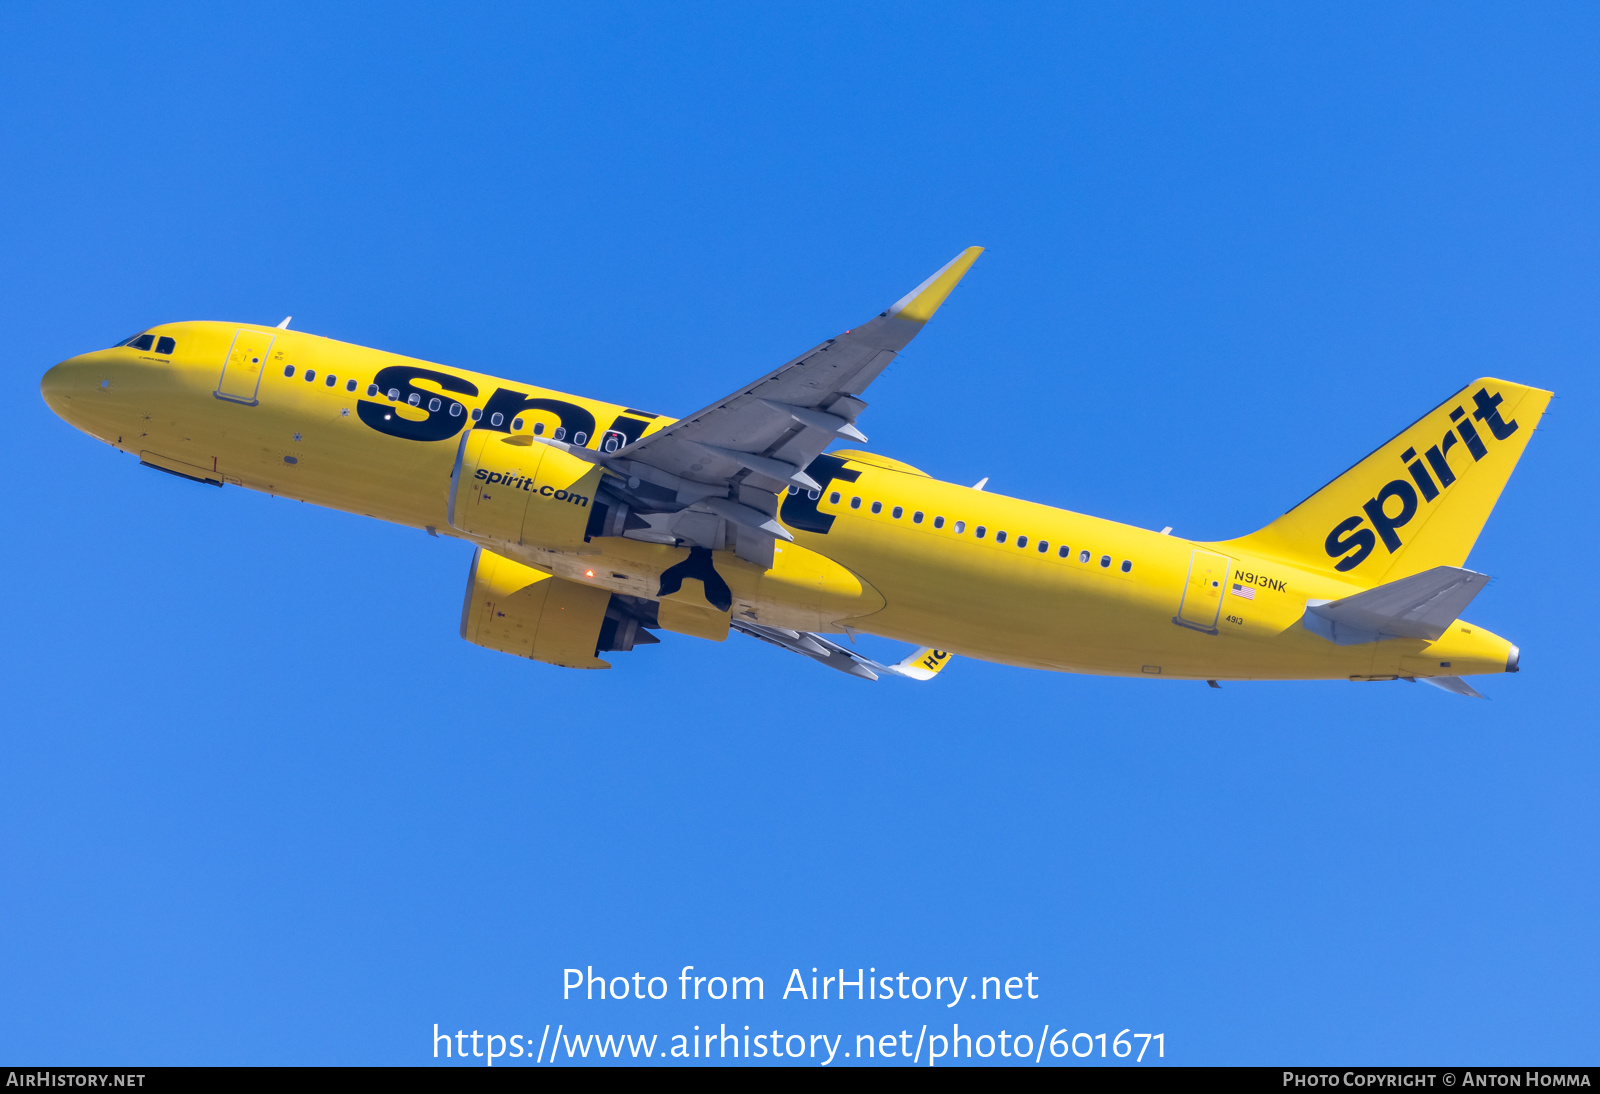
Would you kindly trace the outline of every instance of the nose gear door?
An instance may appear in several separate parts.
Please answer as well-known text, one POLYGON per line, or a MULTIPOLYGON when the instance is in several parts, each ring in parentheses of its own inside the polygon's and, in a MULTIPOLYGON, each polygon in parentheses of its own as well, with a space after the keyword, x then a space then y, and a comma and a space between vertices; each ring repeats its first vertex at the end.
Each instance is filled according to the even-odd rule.
POLYGON ((262 375, 265 370, 269 350, 276 336, 255 330, 241 329, 237 332, 224 363, 218 387, 214 393, 217 398, 253 406, 258 403, 257 394, 262 375))

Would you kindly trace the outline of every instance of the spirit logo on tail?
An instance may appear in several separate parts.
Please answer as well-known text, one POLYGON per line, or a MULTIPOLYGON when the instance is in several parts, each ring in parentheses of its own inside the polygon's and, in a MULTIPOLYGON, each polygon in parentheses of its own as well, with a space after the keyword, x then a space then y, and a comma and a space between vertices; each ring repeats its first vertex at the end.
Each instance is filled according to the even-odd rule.
MULTIPOLYGON (((1458 478, 1448 462, 1449 451, 1461 443, 1477 463, 1488 454, 1488 447, 1461 405, 1449 412, 1453 426, 1446 431, 1440 443, 1427 449, 1424 459, 1418 457, 1416 447, 1409 447, 1399 456, 1413 480, 1393 479, 1362 505, 1364 515, 1353 515, 1340 522, 1328 534, 1324 547, 1329 557, 1339 559, 1334 568, 1347 572, 1367 560, 1380 538, 1391 555, 1403 545, 1398 531, 1416 516, 1421 502, 1431 503, 1458 478), (1398 512, 1389 513, 1390 501, 1398 502, 1398 512)), ((1504 422, 1500 416, 1501 393, 1490 394, 1482 387, 1472 396, 1477 409, 1470 416, 1485 425, 1495 441, 1504 441, 1518 430, 1517 421, 1504 422)))

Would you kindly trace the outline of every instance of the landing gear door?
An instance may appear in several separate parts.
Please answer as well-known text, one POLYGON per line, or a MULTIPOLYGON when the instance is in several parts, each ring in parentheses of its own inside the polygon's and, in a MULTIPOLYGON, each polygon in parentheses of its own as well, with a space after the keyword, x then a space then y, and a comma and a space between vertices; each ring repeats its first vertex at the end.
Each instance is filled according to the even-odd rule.
POLYGON ((1217 622, 1229 572, 1230 557, 1196 548, 1192 553, 1188 576, 1178 616, 1173 619, 1176 624, 1212 634, 1217 634, 1217 622))
POLYGON ((241 328, 236 334, 224 363, 218 387, 214 393, 217 398, 253 406, 258 402, 257 395, 261 378, 267 366, 268 353, 276 335, 241 328))

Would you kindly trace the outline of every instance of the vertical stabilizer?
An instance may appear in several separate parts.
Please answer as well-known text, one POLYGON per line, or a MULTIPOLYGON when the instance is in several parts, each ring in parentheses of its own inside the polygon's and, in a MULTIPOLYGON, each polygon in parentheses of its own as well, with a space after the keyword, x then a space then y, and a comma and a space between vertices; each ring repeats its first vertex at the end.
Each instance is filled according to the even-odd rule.
POLYGON ((1262 530, 1222 546, 1246 553, 1279 558, 1297 565, 1336 572, 1370 587, 1442 566, 1462 567, 1552 396, 1548 391, 1487 377, 1471 383, 1334 480, 1262 530))

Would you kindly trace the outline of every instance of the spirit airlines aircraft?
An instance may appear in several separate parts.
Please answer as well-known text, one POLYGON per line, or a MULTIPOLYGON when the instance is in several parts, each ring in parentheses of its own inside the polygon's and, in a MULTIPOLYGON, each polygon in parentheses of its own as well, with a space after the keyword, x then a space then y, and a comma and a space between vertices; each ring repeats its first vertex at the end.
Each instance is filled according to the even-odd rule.
POLYGON ((1489 579, 1462 565, 1551 397, 1550 392, 1491 378, 1475 380, 1264 529, 1228 542, 1197 542, 938 480, 907 464, 855 448, 824 452, 839 439, 866 444, 856 425, 868 386, 930 319, 981 251, 970 247, 889 309, 681 420, 557 392, 276 327, 216 322, 170 323, 54 366, 41 381, 45 402, 68 423, 162 471, 219 487, 227 483, 456 536, 476 545, 461 618, 462 637, 492 649, 570 668, 609 668, 599 655, 656 642, 659 629, 722 642, 733 629, 861 677, 931 678, 956 654, 1014 665, 1083 673, 1206 680, 1284 679, 1417 680, 1476 696, 1462 676, 1517 671, 1518 647, 1458 617, 1489 579), (837 640, 862 631, 924 646, 899 664, 878 664, 837 640))

